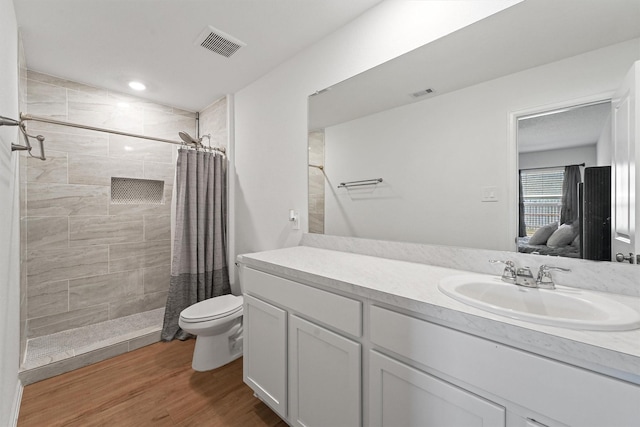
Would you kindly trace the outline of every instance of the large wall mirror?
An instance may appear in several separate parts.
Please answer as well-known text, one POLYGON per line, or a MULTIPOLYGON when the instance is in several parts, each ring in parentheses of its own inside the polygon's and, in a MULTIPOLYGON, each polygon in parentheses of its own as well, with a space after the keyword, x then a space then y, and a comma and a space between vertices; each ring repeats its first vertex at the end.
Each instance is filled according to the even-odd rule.
MULTIPOLYGON (((609 259, 601 254, 585 256, 603 236, 597 236, 592 223, 589 238, 583 237, 583 214, 571 212, 569 219, 559 217, 563 202, 562 183, 569 174, 567 166, 576 166, 582 187, 576 196, 583 207, 587 183, 598 179, 613 163, 610 143, 612 100, 640 55, 640 0, 555 2, 527 0, 343 82, 319 90, 309 97, 309 232, 410 242, 538 253, 589 259, 609 259), (571 228, 572 241, 555 248, 546 240, 535 249, 534 234, 546 226, 554 231, 571 228), (534 182, 548 178, 550 182, 535 188, 534 182)), ((605 230, 607 217, 601 219, 600 229, 605 230)), ((625 239, 635 239, 635 230, 625 239)))

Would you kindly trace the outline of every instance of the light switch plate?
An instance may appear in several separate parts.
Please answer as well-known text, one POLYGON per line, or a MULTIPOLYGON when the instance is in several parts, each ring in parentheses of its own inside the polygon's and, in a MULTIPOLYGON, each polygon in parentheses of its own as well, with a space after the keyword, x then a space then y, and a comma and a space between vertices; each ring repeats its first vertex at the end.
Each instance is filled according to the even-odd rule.
POLYGON ((482 187, 482 196, 481 201, 484 202, 497 202, 498 200, 498 188, 494 186, 484 186, 486 187, 482 187))
POLYGON ((292 229, 294 230, 298 230, 300 229, 300 225, 299 212, 295 210, 291 209, 290 211, 289 209, 289 220, 292 224, 292 229))

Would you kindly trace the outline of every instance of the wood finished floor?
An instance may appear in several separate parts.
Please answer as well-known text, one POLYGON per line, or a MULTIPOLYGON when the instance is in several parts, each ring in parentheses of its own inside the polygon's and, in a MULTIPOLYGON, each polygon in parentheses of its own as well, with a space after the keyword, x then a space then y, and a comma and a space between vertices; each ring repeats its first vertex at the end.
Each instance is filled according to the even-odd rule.
POLYGON ((117 427, 170 426, 268 426, 287 427, 285 423, 263 403, 254 397, 252 390, 242 382, 242 358, 213 371, 200 373, 192 370, 190 366, 195 340, 177 341, 167 343, 157 343, 111 359, 24 387, 18 423, 18 427, 41 426, 113 426, 117 427))

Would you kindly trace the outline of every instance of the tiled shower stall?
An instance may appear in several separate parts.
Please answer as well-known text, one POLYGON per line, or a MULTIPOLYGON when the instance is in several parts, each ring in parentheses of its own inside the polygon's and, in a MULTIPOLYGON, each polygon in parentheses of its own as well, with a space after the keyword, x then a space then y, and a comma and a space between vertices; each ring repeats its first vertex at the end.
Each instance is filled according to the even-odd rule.
MULTIPOLYGON (((23 361, 23 381, 29 382, 144 345, 158 340, 169 283, 171 256, 171 204, 178 145, 31 121, 27 121, 29 133, 45 135, 46 162, 21 155, 21 176, 22 288, 22 336, 27 350, 23 361), (112 177, 127 178, 134 186, 152 181, 164 188, 159 201, 136 200, 119 203, 112 199, 112 177)), ((34 72, 27 70, 21 89, 27 113, 69 122, 174 140, 178 140, 179 130, 196 135, 196 113, 154 103, 138 98, 34 72)), ((217 136, 215 143, 226 137, 226 99, 222 99, 203 112, 207 125, 216 128, 206 131, 217 136)))

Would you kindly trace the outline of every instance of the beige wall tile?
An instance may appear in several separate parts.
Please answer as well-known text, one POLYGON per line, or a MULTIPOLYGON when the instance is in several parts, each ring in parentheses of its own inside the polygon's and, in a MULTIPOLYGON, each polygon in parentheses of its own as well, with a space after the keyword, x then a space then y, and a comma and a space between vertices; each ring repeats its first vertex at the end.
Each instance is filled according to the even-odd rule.
POLYGON ((167 292, 169 289, 171 270, 171 266, 167 264, 162 266, 149 268, 144 268, 144 293, 167 292))
MULTIPOLYGON (((108 156, 108 138, 106 134, 96 132, 78 133, 71 133, 70 128, 62 128, 70 131, 64 132, 54 131, 46 129, 42 129, 40 125, 33 122, 32 126, 38 128, 38 132, 42 133, 45 137, 45 148, 47 151, 51 150, 70 153, 80 153, 84 155, 95 155, 108 156)), ((60 130, 61 126, 56 126, 55 129, 60 130)))
POLYGON ((316 165, 324 165, 324 131, 315 131, 309 133, 308 143, 309 151, 309 163, 316 165))
POLYGON ((26 244, 25 249, 31 251, 43 249, 66 249, 69 245, 69 238, 68 217, 30 217, 26 218, 26 244))
POLYGON ((29 338, 47 335, 66 330, 97 323, 104 321, 109 320, 108 315, 109 309, 106 303, 101 305, 72 311, 64 313, 30 319, 27 322, 28 334, 29 338))
POLYGON ((140 134, 144 132, 143 124, 143 106, 132 97, 123 97, 110 92, 108 98, 108 102, 112 107, 111 113, 105 124, 107 128, 119 130, 131 133, 140 134))
POLYGON ((62 281, 41 283, 28 286, 27 291, 27 317, 32 318, 52 315, 62 313, 66 313, 69 309, 68 299, 69 295, 68 291, 69 283, 66 279, 62 281))
POLYGON ((109 313, 110 319, 114 319, 159 308, 166 307, 167 292, 156 292, 133 298, 131 300, 123 302, 116 302, 109 305, 109 313))
POLYGON ((27 182, 58 183, 67 184, 67 154, 63 152, 59 152, 50 150, 45 146, 46 161, 30 157, 27 158, 27 182))
POLYGON ((144 120, 144 134, 146 135, 178 141, 180 141, 178 134, 179 131, 184 131, 195 137, 195 118, 172 114, 171 115, 149 111, 145 113, 144 120))
POLYGON ((28 262, 27 282, 29 287, 40 283, 91 276, 99 274, 106 274, 108 271, 108 248, 105 246, 90 246, 88 247, 63 249, 30 251, 28 262))
MULTIPOLYGON (((110 157, 152 161, 162 163, 172 163, 172 144, 161 142, 129 137, 118 135, 109 135, 109 155, 110 157)), ((173 139, 177 139, 177 131, 176 135, 173 139)))
POLYGON ((142 268, 154 267, 163 265, 170 264, 171 244, 170 240, 112 245, 109 246, 109 271, 112 272, 132 270, 142 268))
POLYGON ((144 241, 167 240, 171 239, 171 215, 144 215, 144 241))
POLYGON ((325 188, 325 179, 324 175, 322 171, 316 168, 309 168, 309 191, 308 189, 310 195, 320 195, 324 196, 325 188))
POLYGON ((89 156, 74 153, 69 155, 69 184, 79 184, 111 186, 111 177, 143 178, 143 162, 140 160, 115 159, 99 156, 89 156))
POLYGON ((195 121, 194 122, 195 124, 196 113, 194 112, 181 109, 174 107, 172 107, 171 112, 172 110, 172 114, 186 117, 190 118, 195 121))
MULTIPOLYGON (((226 97, 215 102, 200 112, 200 135, 211 134, 211 145, 217 147, 226 147, 228 144, 227 117, 227 100, 226 97)), ((206 138, 203 142, 207 142, 206 138)))
MULTIPOLYGON (((34 115, 43 116, 63 120, 67 120, 67 92, 65 88, 32 80, 27 80, 27 112, 34 115)), ((31 129, 30 124, 27 124, 28 129, 31 129)))
POLYGON ((322 215, 310 213, 309 216, 309 233, 316 233, 320 234, 324 233, 324 215, 322 215))
MULTIPOLYGON (((324 233, 324 210, 325 190, 326 182, 324 172, 318 168, 308 167, 308 185, 309 233, 324 233)), ((324 166, 324 131, 314 131, 309 133, 308 138, 309 164, 320 166, 324 166)))
MULTIPOLYGON (((130 106, 142 110, 144 114, 147 111, 159 112, 167 114, 173 114, 173 107, 154 103, 145 99, 121 93, 109 91, 109 96, 113 104, 126 103, 130 106)), ((145 117, 140 117, 139 119, 142 124, 145 117)))
POLYGON ((68 106, 67 114, 69 122, 98 127, 107 127, 113 112, 114 107, 108 102, 108 96, 106 91, 94 92, 89 92, 74 90, 67 90, 68 106))
POLYGON ((57 78, 55 78, 46 74, 31 70, 27 70, 26 72, 27 74, 27 78, 33 80, 45 83, 53 84, 52 83, 51 79, 53 79, 60 80, 57 78))
POLYGON ((109 187, 101 186, 77 185, 73 185, 38 183, 33 183, 28 185, 27 212, 27 216, 52 216, 75 215, 104 215, 108 214, 109 199, 109 187))
POLYGON ((74 217, 69 217, 69 247, 93 245, 100 245, 122 243, 142 242, 143 238, 144 223, 142 216, 78 216, 74 217))
POLYGON ((74 310, 97 305, 107 302, 113 302, 121 300, 128 300, 143 293, 143 270, 134 270, 120 273, 114 273, 71 280, 69 282, 69 309, 74 310))
POLYGON ((144 164, 144 178, 148 179, 161 180, 165 182, 165 185, 173 185, 174 181, 175 173, 175 162, 167 163, 159 163, 155 162, 145 161, 144 164))
POLYGON ((80 83, 45 74, 37 72, 32 70, 28 70, 27 73, 28 78, 39 82, 57 86, 67 89, 86 92, 88 93, 106 95, 108 90, 98 88, 80 83))
POLYGON ((325 202, 324 197, 323 195, 310 195, 309 197, 310 207, 309 206, 310 213, 318 214, 323 216, 324 214, 325 207, 324 206, 325 202))

